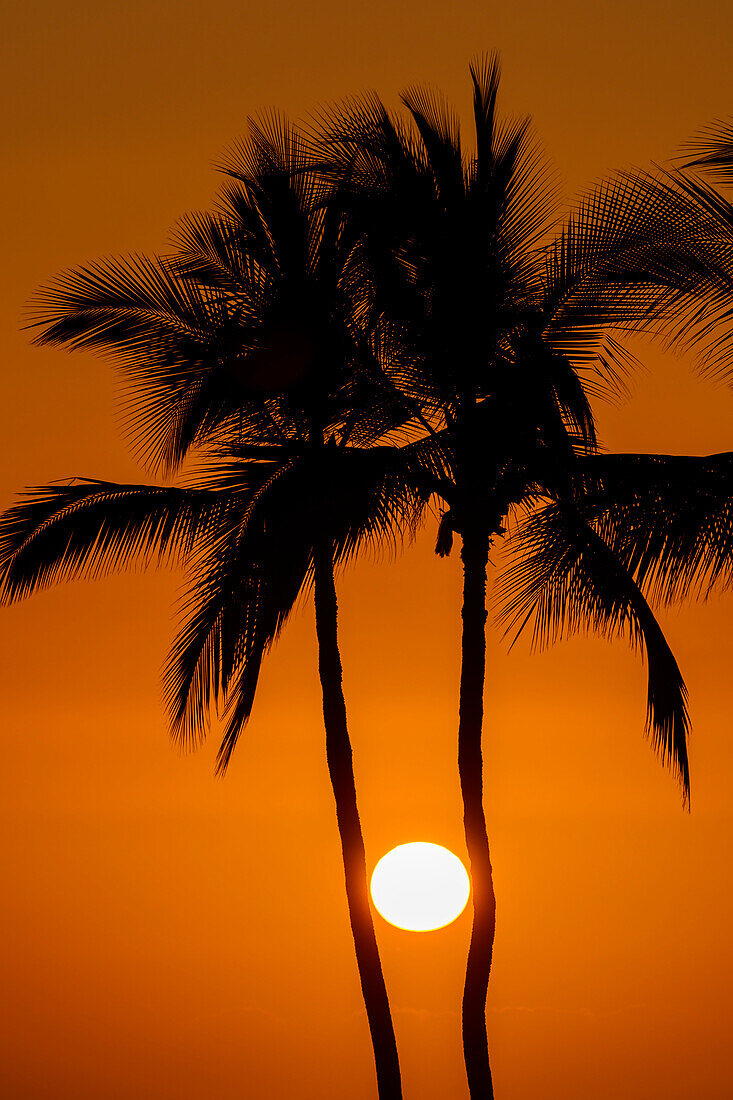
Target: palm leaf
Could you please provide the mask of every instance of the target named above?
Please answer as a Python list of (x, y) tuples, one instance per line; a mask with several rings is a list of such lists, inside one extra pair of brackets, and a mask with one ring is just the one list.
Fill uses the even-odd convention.
[(733, 454), (725, 453), (703, 457), (632, 454), (598, 455), (582, 460), (578, 478), (579, 508), (594, 521), (609, 545), (653, 598), (670, 604), (689, 596), (706, 599), (715, 587), (727, 588), (733, 579)]
[(486, 187), (494, 174), (494, 127), (497, 97), (500, 79), (500, 68), (498, 55), (492, 54), (469, 65), (473, 89), (473, 106), (477, 147), (475, 177), (477, 184), (481, 187)]
[[(583, 344), (606, 327), (663, 335), (667, 341), (687, 347), (702, 346), (708, 360), (708, 370), (727, 369), (731, 343), (720, 327), (730, 313), (733, 288), (732, 222), (726, 218), (721, 199), (699, 182), (677, 174), (624, 173), (603, 182), (585, 197), (546, 254), (546, 291), (543, 311), (547, 320), (546, 338), (572, 358), (576, 344), (583, 355)], [(710, 339), (717, 330), (718, 341)]]
[(0, 591), (3, 602), (13, 602), (58, 582), (79, 577), (95, 578), (132, 566), (187, 559), (198, 542), (223, 522), (229, 504), (224, 494), (209, 491), (144, 485), (125, 485), (87, 480), (66, 484), (56, 484), (29, 491), (26, 498), (0, 516)]
[(692, 159), (685, 158), (685, 168), (699, 168), (710, 174), (713, 180), (725, 184), (733, 183), (733, 125), (730, 120), (726, 121), (718, 120), (686, 144), (686, 149)]
[(625, 635), (633, 644), (641, 646), (646, 656), (648, 671), (647, 729), (653, 746), (663, 762), (671, 766), (681, 782), (685, 802), (689, 802), (689, 766), (686, 746), (689, 729), (686, 688), (676, 661), (651, 608), (630, 573), (603, 538), (573, 510), (554, 502), (524, 521), (510, 541), (511, 561), (499, 585), (500, 621), (519, 632), (532, 620), (534, 643), (550, 643), (564, 635), (591, 629), (606, 637)]

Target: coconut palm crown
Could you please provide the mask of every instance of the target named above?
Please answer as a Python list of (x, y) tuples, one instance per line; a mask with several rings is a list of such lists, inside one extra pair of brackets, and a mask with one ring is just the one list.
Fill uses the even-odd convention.
[(187, 216), (177, 228), (175, 253), (165, 258), (112, 260), (66, 273), (35, 297), (37, 343), (98, 350), (111, 356), (127, 381), (127, 421), (134, 446), (148, 468), (180, 477), (177, 485), (120, 485), (81, 478), (35, 490), (0, 519), (1, 598), (9, 602), (62, 579), (96, 576), (138, 562), (179, 561), (187, 573), (182, 625), (165, 670), (165, 688), (173, 735), (182, 744), (195, 744), (205, 735), (212, 707), (223, 717), (223, 735), (216, 762), (223, 772), (252, 709), (262, 661), (302, 593), (314, 592), (328, 762), (341, 838), (352, 931), (375, 1055), (380, 1097), (396, 1100), (402, 1094), (396, 1044), (368, 899), (365, 853), (357, 806), (338, 645), (334, 570), (367, 544), (383, 545), (414, 529), (429, 496), (417, 475), (440, 476), (446, 459), (383, 374), (370, 335), (361, 330), (343, 271), (350, 251), (348, 223), (338, 190), (309, 168), (301, 139), (289, 124), (275, 117), (251, 123), (247, 137), (230, 150), (223, 165), (227, 178), (216, 213)]
[[(381, 334), (385, 371), (404, 392), (421, 402), (451, 457), (449, 477), (433, 487), (444, 507), (435, 550), (445, 556), (459, 534), (464, 575), (458, 755), (466, 840), (472, 873), (474, 916), (463, 1001), (463, 1043), (471, 1100), (494, 1096), (484, 1016), (495, 930), (495, 897), (483, 801), (482, 739), (487, 567), (490, 545), (504, 536), (510, 560), (497, 591), (497, 613), (518, 630), (533, 618), (536, 640), (549, 640), (574, 629), (593, 629), (607, 635), (624, 634), (643, 648), (648, 664), (648, 728), (654, 748), (679, 776), (685, 800), (689, 798), (688, 719), (685, 682), (645, 594), (654, 578), (666, 578), (670, 592), (682, 586), (669, 572), (685, 560), (689, 573), (727, 574), (730, 545), (717, 523), (730, 523), (726, 457), (686, 460), (685, 470), (660, 456), (602, 456), (591, 401), (623, 395), (635, 361), (623, 344), (624, 333), (642, 331), (678, 340), (701, 334), (700, 316), (730, 303), (733, 269), (730, 234), (721, 233), (719, 216), (676, 174), (625, 172), (599, 184), (560, 225), (553, 180), (526, 121), (506, 122), (497, 115), (499, 63), (493, 56), (472, 66), (475, 147), (465, 150), (457, 118), (440, 94), (418, 87), (403, 94), (407, 118), (391, 112), (373, 95), (347, 101), (318, 120), (315, 158), (347, 190), (360, 234), (350, 265), (364, 308)], [(692, 478), (703, 477), (709, 493), (696, 512), (688, 498)], [(674, 516), (666, 543), (661, 528)]]

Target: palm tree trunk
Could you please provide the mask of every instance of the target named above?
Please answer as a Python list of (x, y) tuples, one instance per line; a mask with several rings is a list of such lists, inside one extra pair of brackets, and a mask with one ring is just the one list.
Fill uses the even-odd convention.
[(337, 601), (334, 580), (332, 547), (327, 539), (315, 547), (314, 556), (316, 624), (328, 764), (334, 796), (343, 857), (347, 899), (360, 979), (371, 1035), (377, 1072), (378, 1094), (381, 1100), (402, 1100), (402, 1091), (396, 1041), (369, 902), (364, 843), (357, 806), (351, 747), (347, 726), (345, 702), (342, 685), (342, 670), (337, 637)]
[(460, 687), (458, 764), (464, 809), (464, 826), (471, 871), (474, 915), (467, 965), (462, 1010), (462, 1021), (464, 1056), (471, 1100), (493, 1100), (493, 1086), (489, 1059), (486, 1023), (486, 1001), (492, 957), (495, 927), (495, 899), (489, 847), (483, 803), (482, 752), (481, 748), (485, 668), (486, 578), (489, 543), (488, 531), (473, 529), (464, 530), (462, 544), (464, 579), (462, 618), (462, 661)]

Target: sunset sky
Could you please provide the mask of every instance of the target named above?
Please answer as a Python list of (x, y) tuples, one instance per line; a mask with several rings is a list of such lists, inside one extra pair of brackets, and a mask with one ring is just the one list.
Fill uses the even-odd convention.
[[(179, 576), (161, 572), (57, 588), (0, 613), (0, 945), (0, 1095), (11, 1100), (291, 1100), (374, 1100), (373, 1062), (348, 923), (337, 829), (326, 767), (312, 612), (303, 607), (266, 663), (255, 712), (224, 781), (213, 778), (216, 737), (195, 755), (179, 755), (168, 739), (158, 676), (173, 632)], [(373, 87), (395, 106), (400, 88), (421, 81), (441, 86), (469, 122), (468, 61), (481, 50), (502, 52), (502, 111), (530, 114), (569, 196), (616, 168), (665, 162), (704, 124), (733, 114), (733, 14), (724, 0), (619, 2), (394, 0), (248, 3), (10, 0), (3, 39), (4, 223), (0, 508), (24, 487), (73, 476), (145, 481), (121, 437), (112, 368), (91, 355), (32, 348), (20, 326), (30, 292), (60, 269), (114, 254), (163, 250), (178, 216), (209, 204), (218, 182), (211, 164), (253, 111), (275, 106), (301, 119), (320, 104)], [(624, 645), (580, 638), (538, 655), (489, 628), (485, 728), (486, 804), (498, 899), (495, 963), (487, 1006), (497, 1100), (727, 1100), (733, 1093), (730, 1055), (733, 900), (732, 595), (661, 617), (692, 697), (692, 814), (683, 811), (679, 788), (643, 739), (647, 680), (639, 657)], [(431, 840), (465, 857), (456, 764), (460, 562), (434, 558), (431, 526), (398, 560), (362, 561), (338, 581), (345, 685), (369, 867), (399, 842)], [(454, 924), (433, 933), (406, 933), (375, 917), (400, 1050), (406, 1100), (461, 1100), (467, 1096), (460, 1044), (460, 1000), (470, 924), (469, 908)], [(609, 449), (702, 454), (733, 449), (733, 390), (697, 379), (691, 361), (636, 343), (648, 367), (625, 408), (597, 407), (601, 436)]]

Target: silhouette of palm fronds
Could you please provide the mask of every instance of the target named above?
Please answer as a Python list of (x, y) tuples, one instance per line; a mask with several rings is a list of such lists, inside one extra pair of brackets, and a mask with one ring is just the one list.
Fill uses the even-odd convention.
[(364, 846), (357, 808), (337, 641), (334, 570), (365, 546), (392, 543), (414, 529), (431, 495), (430, 483), (448, 463), (436, 433), (412, 398), (402, 393), (382, 367), (384, 341), (363, 325), (358, 300), (349, 290), (349, 261), (354, 245), (341, 190), (311, 166), (299, 133), (278, 115), (251, 121), (246, 137), (230, 148), (221, 165), (227, 178), (214, 213), (190, 215), (179, 223), (171, 256), (105, 261), (62, 275), (35, 297), (31, 319), (38, 343), (93, 349), (112, 357), (128, 383), (127, 424), (135, 449), (151, 470), (173, 475), (186, 463), (194, 469), (185, 486), (119, 486), (86, 482), (40, 490), (6, 515), (2, 529), (2, 593), (11, 600), (53, 581), (169, 559), (180, 561), (189, 575), (182, 624), (164, 675), (173, 736), (186, 745), (204, 737), (213, 706), (225, 721), (216, 767), (223, 772), (253, 707), (261, 664), (302, 593), (312, 590), (315, 599), (329, 766), (336, 801), (353, 935), (374, 1048), (380, 1096), (402, 1096), (396, 1046), (368, 900)]
[(729, 120), (717, 120), (685, 145), (686, 153), (684, 160), (686, 168), (698, 168), (708, 173), (715, 182), (726, 184), (733, 182), (733, 123)]
[[(701, 372), (730, 379), (733, 212), (727, 200), (689, 171), (623, 171), (595, 185), (562, 217), (554, 177), (527, 120), (503, 120), (497, 111), (500, 65), (493, 55), (471, 65), (474, 140), (468, 149), (451, 106), (432, 89), (408, 88), (396, 113), (371, 93), (322, 112), (307, 136), (276, 114), (256, 119), (220, 161), (225, 180), (213, 211), (181, 219), (170, 256), (112, 259), (64, 273), (35, 297), (31, 319), (38, 343), (95, 350), (114, 359), (127, 383), (126, 424), (134, 449), (151, 471), (188, 479), (181, 484), (124, 486), (82, 480), (35, 490), (0, 519), (0, 598), (10, 602), (56, 581), (175, 560), (187, 573), (182, 625), (165, 671), (165, 688), (174, 738), (193, 745), (205, 735), (212, 708), (225, 720), (217, 767), (223, 772), (252, 710), (262, 661), (302, 595), (313, 592), (329, 766), (337, 809), (351, 921), (382, 1099), (402, 1096), (397, 1051), (369, 906), (338, 646), (334, 570), (365, 548), (398, 542), (415, 530), (433, 500), (442, 502), (436, 549), (444, 557), (460, 535), (464, 580), (458, 743), (466, 841), (472, 870), (474, 915), (463, 1000), (463, 1042), (471, 1098), (493, 1097), (485, 1014), (495, 926), (494, 889), (483, 801), (482, 739), (487, 571), (490, 546), (507, 534), (508, 560), (497, 591), (500, 620), (520, 630), (531, 622), (538, 643), (584, 628), (626, 638), (642, 650), (648, 665), (647, 729), (658, 756), (675, 771), (689, 804), (688, 717), (685, 683), (652, 608), (731, 581), (730, 454), (699, 458), (602, 454), (593, 402), (625, 399), (638, 362), (623, 341), (639, 331), (681, 347), (696, 346)], [(729, 172), (728, 130), (722, 126), (701, 141), (696, 167)]]
[[(319, 117), (311, 137), (313, 156), (328, 183), (348, 192), (358, 239), (348, 263), (352, 285), (358, 286), (362, 313), (388, 343), (385, 372), (429, 411), (451, 453), (449, 476), (434, 488), (445, 504), (435, 550), (444, 557), (459, 534), (464, 571), (462, 667), (459, 725), (459, 764), (466, 835), (474, 888), (474, 919), (463, 1000), (464, 1051), (471, 1097), (493, 1096), (485, 1023), (485, 1007), (495, 924), (494, 892), (482, 798), (482, 734), (486, 570), (490, 544), (520, 523), (508, 545), (513, 557), (503, 582), (504, 615), (510, 623), (535, 619), (535, 635), (546, 640), (582, 626), (609, 635), (622, 633), (643, 648), (649, 669), (648, 726), (654, 748), (679, 776), (685, 802), (689, 799), (686, 688), (644, 591), (665, 577), (670, 599), (696, 575), (714, 571), (715, 546), (727, 561), (727, 486), (711, 481), (709, 511), (685, 506), (683, 482), (669, 484), (681, 510), (675, 547), (662, 542), (662, 513), (649, 493), (623, 511), (620, 496), (610, 505), (611, 480), (599, 476), (606, 456), (600, 455), (591, 401), (624, 399), (638, 363), (622, 342), (627, 333), (644, 332), (673, 344), (702, 346), (701, 370), (728, 377), (731, 327), (725, 323), (733, 286), (733, 250), (727, 212), (718, 197), (681, 173), (625, 171), (602, 181), (581, 198), (568, 216), (560, 219), (553, 175), (526, 120), (504, 121), (498, 115), (499, 60), (492, 56), (473, 64), (474, 148), (465, 148), (456, 115), (438, 92), (412, 88), (401, 97), (407, 116), (390, 112), (374, 94), (350, 100)], [(600, 514), (589, 510), (602, 489), (606, 497)], [(685, 543), (683, 522), (697, 524)]]

